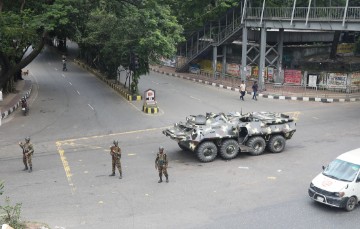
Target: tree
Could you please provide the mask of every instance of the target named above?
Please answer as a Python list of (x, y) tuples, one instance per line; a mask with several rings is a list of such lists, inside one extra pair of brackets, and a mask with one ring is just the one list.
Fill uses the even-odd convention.
[[(8, 1), (0, 0), (0, 29), (1, 33), (0, 40), (0, 88), (4, 87), (4, 92), (11, 92), (13, 88), (13, 81), (21, 77), (21, 69), (28, 65), (40, 52), (44, 46), (50, 32), (69, 24), (69, 15), (72, 15), (77, 10), (70, 6), (74, 0), (50, 0), (28, 1), (24, 0), (14, 1)], [(25, 56), (26, 51), (29, 51), (29, 54)]]
[(132, 53), (135, 53), (139, 59), (139, 68), (133, 73), (133, 82), (136, 83), (134, 93), (137, 91), (137, 85), (140, 75), (147, 73), (149, 69), (149, 62), (153, 61), (157, 61), (160, 56), (169, 57), (173, 56), (176, 51), (176, 44), (182, 40), (182, 28), (178, 23), (176, 17), (172, 16), (170, 7), (163, 1), (154, 0), (142, 1), (124, 1), (118, 0), (104, 1), (100, 0), (94, 4), (92, 10), (86, 16), (88, 20), (82, 25), (76, 38), (81, 50), (81, 56), (89, 64), (100, 70), (110, 77), (115, 77), (118, 65), (129, 67)]

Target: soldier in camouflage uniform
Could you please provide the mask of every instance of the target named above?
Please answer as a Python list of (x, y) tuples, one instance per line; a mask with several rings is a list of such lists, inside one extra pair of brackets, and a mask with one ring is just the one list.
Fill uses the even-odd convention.
[(161, 145), (159, 148), (159, 153), (157, 153), (157, 156), (155, 162), (155, 170), (156, 168), (159, 172), (159, 179), (158, 183), (161, 183), (162, 181), (162, 174), (164, 174), (166, 178), (166, 182), (168, 183), (169, 182), (167, 170), (168, 165), (168, 161), (166, 153), (164, 153), (164, 149)]
[(121, 150), (119, 146), (118, 145), (118, 141), (115, 141), (114, 139), (113, 143), (114, 145), (110, 147), (110, 153), (112, 157), (112, 173), (108, 176), (115, 176), (115, 166), (117, 167), (120, 174), (119, 179), (122, 179), (122, 174), (121, 163), (120, 158), (121, 160)]
[(30, 138), (28, 137), (26, 138), (25, 139), (25, 143), (19, 142), (19, 146), (23, 149), (23, 162), (25, 166), (26, 167), (22, 170), (24, 171), (28, 170), (30, 174), (32, 171), (32, 157), (34, 150), (33, 146), (30, 142)]

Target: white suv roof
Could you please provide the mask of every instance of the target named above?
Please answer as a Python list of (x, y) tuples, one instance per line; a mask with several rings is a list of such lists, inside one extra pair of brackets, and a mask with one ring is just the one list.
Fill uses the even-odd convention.
[(360, 148), (356, 149), (355, 149), (342, 154), (336, 158), (338, 159), (349, 162), (360, 165)]

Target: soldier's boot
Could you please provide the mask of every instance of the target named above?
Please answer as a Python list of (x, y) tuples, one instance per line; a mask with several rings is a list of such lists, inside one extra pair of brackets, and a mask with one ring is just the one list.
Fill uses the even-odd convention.
[(115, 176), (115, 172), (114, 172), (109, 175), (110, 176)]
[(27, 171), (28, 169), (28, 167), (26, 165), (24, 169), (23, 170), (23, 171)]
[(122, 173), (120, 173), (119, 179), (122, 179)]
[(166, 183), (169, 183), (168, 174), (166, 177)]
[(31, 173), (32, 171), (32, 167), (29, 168), (31, 169), (27, 172)]
[(159, 183), (163, 182), (162, 181), (162, 175), (159, 175), (159, 179), (160, 178), (158, 182)]

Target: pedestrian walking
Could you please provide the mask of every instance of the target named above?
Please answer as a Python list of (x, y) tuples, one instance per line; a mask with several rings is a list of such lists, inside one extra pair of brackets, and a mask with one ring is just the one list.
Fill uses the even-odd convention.
[(162, 175), (164, 174), (166, 178), (166, 182), (168, 183), (169, 182), (167, 170), (168, 164), (168, 159), (166, 153), (164, 153), (164, 147), (160, 146), (159, 149), (159, 153), (158, 151), (157, 156), (155, 160), (155, 169), (158, 170), (159, 174), (159, 179), (158, 183), (161, 183), (162, 181)]
[(240, 100), (244, 101), (244, 97), (246, 92), (246, 86), (244, 81), (242, 81), (240, 85)]
[(67, 71), (67, 68), (66, 59), (64, 59), (62, 60), (63, 64), (63, 71)]
[(110, 147), (110, 154), (112, 158), (112, 173), (108, 176), (115, 176), (115, 165), (118, 169), (119, 173), (120, 174), (119, 179), (122, 179), (122, 174), (121, 161), (121, 150), (119, 146), (118, 145), (118, 141), (113, 140), (113, 146)]
[(257, 81), (254, 81), (254, 83), (252, 87), (253, 91), (253, 95), (252, 99), (257, 100), (257, 96), (258, 86)]
[(25, 171), (29, 170), (28, 171), (30, 174), (32, 171), (32, 157), (34, 150), (33, 146), (30, 142), (30, 138), (28, 137), (25, 138), (25, 143), (19, 142), (19, 146), (22, 148), (23, 152), (23, 162), (25, 166), (26, 167), (22, 170)]

